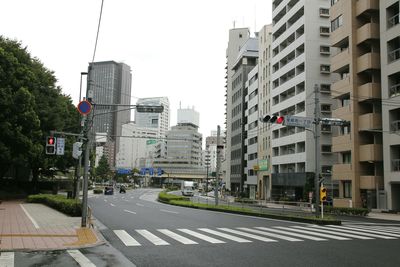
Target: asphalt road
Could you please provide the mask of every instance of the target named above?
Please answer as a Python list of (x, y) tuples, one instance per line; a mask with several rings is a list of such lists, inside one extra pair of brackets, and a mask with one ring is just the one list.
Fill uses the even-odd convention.
[(328, 227), (318, 228), (313, 225), (200, 210), (167, 205), (155, 201), (159, 190), (149, 189), (138, 189), (124, 194), (117, 193), (112, 196), (97, 195), (90, 198), (89, 203), (100, 226), (101, 233), (111, 245), (137, 266), (303, 266), (398, 266), (400, 262), (400, 223), (380, 221), (376, 220), (372, 222), (348, 219), (342, 227)]

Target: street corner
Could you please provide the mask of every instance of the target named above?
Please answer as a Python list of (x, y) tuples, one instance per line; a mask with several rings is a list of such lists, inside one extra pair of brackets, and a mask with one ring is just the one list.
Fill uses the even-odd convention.
[(105, 242), (101, 235), (96, 229), (92, 228), (84, 227), (80, 227), (82, 228), (75, 229), (76, 233), (77, 240), (73, 242), (64, 244), (65, 247), (70, 248), (77, 248), (92, 247), (104, 244)]

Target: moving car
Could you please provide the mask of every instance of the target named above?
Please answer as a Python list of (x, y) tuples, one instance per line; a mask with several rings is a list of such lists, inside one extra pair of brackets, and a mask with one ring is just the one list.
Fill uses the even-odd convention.
[(114, 191), (114, 188), (111, 186), (106, 186), (104, 189), (104, 195), (113, 195)]

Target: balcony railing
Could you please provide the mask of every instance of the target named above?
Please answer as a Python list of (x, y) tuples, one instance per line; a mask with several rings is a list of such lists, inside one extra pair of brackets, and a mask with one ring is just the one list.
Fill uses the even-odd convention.
[(400, 120), (395, 120), (397, 121), (392, 121), (391, 124), (391, 131), (396, 132), (400, 131)]
[(398, 24), (399, 24), (399, 14), (397, 14), (393, 16), (388, 19), (388, 29)]
[(396, 60), (400, 59), (400, 48), (393, 50), (389, 52), (388, 53), (388, 62), (392, 62)]
[(400, 84), (396, 84), (394, 85), (389, 87), (390, 98), (391, 97), (399, 96), (400, 94)]
[(392, 171), (395, 172), (400, 172), (400, 159), (393, 159), (392, 162)]

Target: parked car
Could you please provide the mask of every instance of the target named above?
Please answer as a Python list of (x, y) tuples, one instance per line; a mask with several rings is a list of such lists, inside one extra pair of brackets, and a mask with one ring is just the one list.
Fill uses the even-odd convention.
[(104, 189), (104, 195), (113, 195), (114, 191), (114, 188), (111, 186), (106, 186)]

